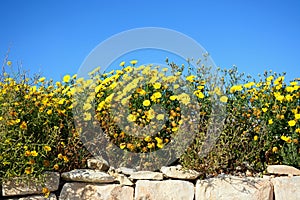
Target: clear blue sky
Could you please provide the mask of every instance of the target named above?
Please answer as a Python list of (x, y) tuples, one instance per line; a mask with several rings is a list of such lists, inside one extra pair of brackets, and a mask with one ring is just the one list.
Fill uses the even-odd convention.
[(45, 0), (41, 1), (27, 0), (2, 0), (0, 15), (0, 58), (3, 59), (8, 48), (11, 47), (10, 59), (15, 63), (22, 62), (24, 68), (32, 73), (39, 72), (49, 78), (60, 79), (63, 75), (76, 73), (82, 63), (91, 50), (101, 42), (113, 35), (129, 29), (144, 27), (162, 27), (172, 29), (183, 33), (193, 38), (209, 52), (216, 64), (222, 68), (229, 68), (233, 65), (237, 66), (239, 71), (254, 75), (271, 69), (277, 72), (286, 71), (288, 80), (300, 77), (300, 0), (248, 0), (210, 0), (204, 1), (198, 0), (188, 1), (172, 0), (78, 0)]

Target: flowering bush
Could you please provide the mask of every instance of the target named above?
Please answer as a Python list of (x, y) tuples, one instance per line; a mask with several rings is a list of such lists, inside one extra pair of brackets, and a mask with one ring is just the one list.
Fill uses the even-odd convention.
[[(221, 86), (215, 87), (212, 77), (206, 76), (210, 70), (199, 66), (195, 73), (188, 69), (188, 73), (183, 73), (184, 66), (180, 67), (173, 63), (167, 63), (171, 68), (161, 68), (151, 65), (143, 66), (137, 66), (137, 61), (131, 61), (130, 65), (125, 67), (125, 61), (119, 65), (123, 68), (106, 73), (101, 73), (99, 68), (92, 71), (88, 80), (74, 76), (66, 75), (61, 82), (54, 82), (43, 77), (28, 78), (25, 74), (18, 74), (14, 76), (4, 73), (0, 80), (0, 177), (5, 178), (26, 175), (31, 176), (40, 174), (47, 170), (63, 171), (78, 168), (85, 167), (86, 159), (91, 156), (84, 146), (92, 145), (102, 151), (101, 146), (94, 145), (97, 139), (101, 143), (101, 138), (88, 138), (83, 142), (87, 127), (101, 127), (110, 144), (114, 144), (120, 151), (145, 154), (163, 149), (174, 142), (173, 138), (179, 135), (179, 131), (184, 123), (188, 122), (184, 130), (197, 130), (192, 142), (180, 158), (179, 162), (186, 167), (196, 169), (208, 173), (231, 172), (240, 166), (255, 172), (260, 172), (264, 170), (267, 164), (287, 164), (300, 167), (300, 146), (299, 142), (300, 132), (300, 92), (299, 79), (286, 84), (283, 76), (269, 72), (256, 81), (237, 73), (237, 69), (225, 70), (219, 70)], [(225, 105), (227, 111), (224, 120), (218, 121), (224, 125), (213, 131), (219, 133), (211, 150), (205, 154), (201, 154), (206, 141), (209, 128), (215, 121), (209, 121), (214, 114), (212, 106), (213, 100), (216, 105)], [(182, 137), (173, 148), (180, 148), (180, 144), (191, 138)], [(148, 166), (154, 166), (155, 158)], [(116, 154), (116, 160), (123, 159)], [(108, 150), (113, 145), (107, 145)], [(196, 126), (192, 125), (197, 120)]]
[(54, 170), (55, 171), (63, 171), (78, 167), (85, 166), (85, 161), (89, 154), (81, 148), (82, 145), (75, 130), (72, 115), (72, 99), (73, 91), (72, 86), (76, 77), (65, 76), (63, 82), (59, 82), (53, 83), (53, 80), (48, 80), (44, 77), (27, 78), (26, 73), (19, 73), (12, 75), (5, 73), (1, 76), (0, 89), (0, 178), (5, 178), (24, 175), (33, 176), (39, 175), (44, 171)]
[[(226, 82), (227, 108), (227, 115), (223, 129), (213, 150), (205, 157), (199, 157), (198, 152), (200, 147), (196, 141), (181, 158), (181, 162), (187, 167), (191, 167), (200, 170), (211, 173), (232, 172), (239, 167), (244, 170), (250, 170), (256, 172), (262, 172), (268, 164), (285, 164), (300, 167), (300, 148), (299, 143), (300, 131), (299, 127), (300, 101), (299, 102), (300, 92), (299, 79), (296, 79), (288, 84), (284, 83), (284, 76), (276, 73), (269, 72), (265, 72), (263, 77), (260, 76), (259, 81), (251, 81), (251, 77), (245, 78), (243, 74), (238, 74), (236, 68), (229, 70), (223, 70), (223, 75), (222, 79)], [(199, 140), (200, 135), (198, 135), (195, 141)]]

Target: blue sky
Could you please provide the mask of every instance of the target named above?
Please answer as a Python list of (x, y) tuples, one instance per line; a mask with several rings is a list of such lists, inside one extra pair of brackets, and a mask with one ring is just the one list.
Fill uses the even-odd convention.
[(208, 51), (216, 64), (222, 68), (229, 68), (235, 64), (240, 71), (254, 76), (267, 70), (271, 69), (277, 72), (287, 72), (287, 80), (300, 77), (300, 1), (294, 0), (279, 1), (275, 0), (254, 0), (250, 1), (234, 0), (181, 1), (177, 0), (153, 0), (149, 1), (143, 0), (65, 0), (46, 0), (42, 1), (26, 0), (2, 0), (0, 16), (0, 57), (2, 61), (9, 46), (11, 48), (10, 57), (14, 65), (22, 61), (23, 68), (33, 73), (41, 72), (44, 76), (58, 80), (64, 75), (77, 73), (80, 66), (88, 54), (100, 43), (113, 35), (133, 28), (150, 27), (163, 27), (178, 31), (194, 39)]

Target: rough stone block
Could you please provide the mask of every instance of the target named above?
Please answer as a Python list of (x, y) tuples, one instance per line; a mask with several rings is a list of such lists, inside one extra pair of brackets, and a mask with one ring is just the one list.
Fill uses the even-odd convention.
[(204, 200), (208, 199), (223, 200), (273, 200), (273, 191), (272, 184), (269, 180), (265, 179), (253, 178), (249, 177), (245, 178), (241, 178), (232, 176), (228, 176), (221, 178), (214, 178), (203, 180), (198, 180), (196, 184), (196, 196), (195, 200)]
[(73, 183), (67, 183), (64, 185), (59, 198), (61, 200), (133, 200), (134, 190), (132, 187), (125, 186), (121, 186), (117, 184), (107, 184), (103, 185), (101, 184), (79, 183), (75, 182)]
[(44, 181), (45, 181), (43, 186), (41, 182), (27, 181), (28, 182), (23, 181), (19, 178), (14, 178), (10, 180), (6, 181), (2, 184), (2, 192), (3, 196), (28, 195), (26, 194), (40, 194), (42, 193), (42, 189), (43, 187), (47, 187), (48, 188), (50, 192), (58, 190), (60, 178), (60, 174), (56, 172), (47, 172)]
[(194, 198), (194, 186), (191, 182), (178, 180), (153, 181), (145, 180), (139, 180), (136, 182), (135, 195), (135, 200), (193, 200)]

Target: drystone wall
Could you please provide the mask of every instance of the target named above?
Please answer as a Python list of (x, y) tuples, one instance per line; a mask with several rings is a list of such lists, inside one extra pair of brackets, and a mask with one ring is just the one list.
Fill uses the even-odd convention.
[[(18, 182), (17, 178), (7, 181), (2, 184), (2, 192), (0, 199), (25, 200), (42, 200), (46, 199), (53, 200), (204, 200), (208, 199), (225, 200), (296, 200), (300, 199), (300, 170), (289, 166), (277, 165), (269, 166), (267, 170), (270, 175), (266, 175), (261, 178), (251, 177), (243, 177), (224, 175), (203, 180), (199, 178), (200, 173), (192, 170), (183, 170), (180, 166), (162, 167), (160, 172), (144, 171), (137, 171), (133, 169), (126, 168), (112, 169), (104, 162), (96, 159), (90, 159), (88, 162), (89, 169), (80, 169), (60, 174), (55, 172), (48, 172), (46, 175), (44, 185)], [(41, 192), (43, 187), (50, 191), (50, 195), (46, 198)]]

